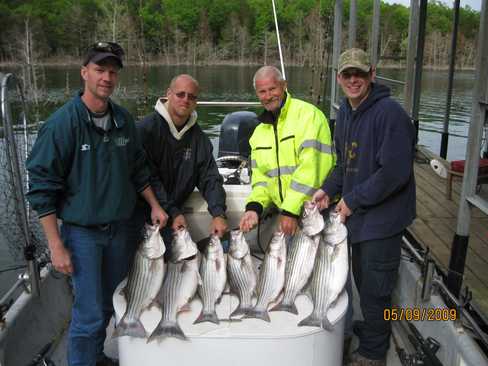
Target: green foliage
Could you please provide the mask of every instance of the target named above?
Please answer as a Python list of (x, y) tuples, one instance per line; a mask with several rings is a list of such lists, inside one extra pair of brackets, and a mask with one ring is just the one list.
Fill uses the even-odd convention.
[[(232, 60), (261, 62), (263, 56), (276, 59), (277, 46), (271, 0), (32, 0), (0, 0), (0, 22), (3, 30), (0, 35), (0, 60), (19, 60), (19, 54), (14, 51), (25, 36), (26, 24), (30, 27), (34, 38), (34, 45), (40, 58), (71, 56), (78, 57), (89, 44), (98, 39), (115, 39), (129, 47), (135, 47), (138, 51), (128, 52), (129, 58), (138, 59), (141, 43), (148, 58), (164, 55), (166, 60), (182, 62), (209, 61)], [(320, 47), (318, 34), (324, 37), (333, 20), (334, 0), (275, 0), (278, 14), (281, 39), (289, 62), (311, 62), (311, 55)], [(381, 40), (382, 54), (397, 57), (404, 56), (408, 33), (409, 9), (402, 5), (381, 3)], [(437, 0), (428, 2), (427, 40), (433, 32), (448, 40), (452, 29), (453, 12), (448, 6)], [(359, 47), (368, 48), (373, 9), (373, 0), (357, 0), (357, 43)], [(460, 37), (465, 45), (474, 45), (478, 32), (480, 13), (468, 7), (463, 7), (460, 13)], [(343, 0), (344, 37), (347, 37), (347, 24), (349, 20), (349, 0)]]

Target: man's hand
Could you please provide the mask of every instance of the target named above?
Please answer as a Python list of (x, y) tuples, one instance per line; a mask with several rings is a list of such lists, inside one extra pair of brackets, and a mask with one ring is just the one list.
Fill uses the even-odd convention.
[(345, 223), (346, 220), (348, 216), (349, 216), (353, 213), (352, 212), (346, 204), (344, 200), (342, 198), (336, 206), (335, 210), (338, 214), (339, 213), (341, 220), (342, 223)]
[(73, 267), (69, 250), (66, 248), (60, 239), (58, 243), (49, 243), (49, 246), (51, 254), (51, 260), (52, 264), (57, 271), (70, 276), (73, 272)]
[(297, 229), (298, 225), (298, 221), (296, 218), (284, 215), (280, 215), (279, 219), (280, 225), (280, 230), (286, 235), (290, 235), (290, 236), (294, 235)]
[(223, 217), (217, 216), (212, 219), (212, 221), (210, 227), (210, 233), (216, 235), (221, 238), (227, 230), (228, 229), (228, 225), (226, 220)]
[(159, 204), (156, 204), (152, 206), (151, 211), (151, 218), (153, 225), (158, 225), (160, 229), (166, 226), (168, 220), (168, 216), (166, 212), (162, 208)]
[(183, 228), (187, 228), (187, 224), (185, 218), (183, 214), (179, 214), (173, 219), (172, 226), (173, 231), (177, 231), (179, 229)]
[(239, 227), (242, 232), (248, 232), (255, 227), (258, 223), (259, 218), (257, 213), (255, 211), (249, 210), (250, 211), (246, 211), (240, 221)]
[(319, 210), (320, 211), (321, 211), (326, 208), (328, 208), (330, 203), (330, 199), (328, 195), (321, 189), (318, 189), (314, 194), (311, 201), (316, 203)]

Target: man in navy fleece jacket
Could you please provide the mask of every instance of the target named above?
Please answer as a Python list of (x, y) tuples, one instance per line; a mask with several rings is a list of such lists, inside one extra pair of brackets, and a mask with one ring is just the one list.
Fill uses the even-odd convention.
[(413, 170), (415, 131), (409, 117), (402, 107), (390, 97), (390, 89), (374, 82), (375, 70), (364, 51), (352, 48), (346, 51), (340, 56), (337, 80), (345, 95), (337, 116), (334, 141), (338, 162), (320, 190), (315, 193), (313, 198), (321, 209), (328, 207), (335, 196), (342, 196), (336, 208), (348, 229), (352, 255), (352, 266), (355, 282), (358, 289), (364, 321), (356, 323), (354, 329), (360, 341), (359, 348), (354, 352), (348, 365), (385, 365), (391, 330), (390, 322), (384, 320), (384, 309), (391, 308), (391, 295), (395, 284), (399, 266), (402, 236), (404, 230), (415, 218), (415, 186)]

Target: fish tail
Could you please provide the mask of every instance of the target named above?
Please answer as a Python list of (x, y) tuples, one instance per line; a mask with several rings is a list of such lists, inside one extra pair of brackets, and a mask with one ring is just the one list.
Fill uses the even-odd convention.
[(234, 316), (244, 315), (248, 313), (252, 310), (252, 307), (248, 306), (243, 306), (239, 305), (239, 306), (236, 310), (231, 313), (230, 317), (236, 317)]
[(183, 332), (180, 327), (176, 322), (172, 322), (166, 321), (161, 320), (148, 339), (147, 342), (148, 343), (158, 338), (171, 337), (177, 338), (183, 340), (188, 340), (188, 339)]
[(312, 314), (298, 323), (298, 326), (305, 326), (322, 327), (322, 319), (321, 319), (314, 313), (312, 313)]
[(113, 338), (125, 336), (129, 336), (139, 338), (146, 338), (146, 331), (140, 320), (138, 320), (131, 322), (127, 322), (124, 315), (120, 322), (117, 325), (112, 336)]
[(322, 318), (322, 322), (321, 325), (324, 330), (331, 331), (333, 330), (334, 326), (329, 320), (326, 315)]
[(193, 324), (196, 324), (204, 322), (211, 322), (215, 324), (219, 324), (219, 320), (215, 311), (215, 310), (211, 312), (205, 312), (203, 309), (201, 313), (199, 316), (194, 322)]
[(253, 309), (249, 309), (251, 310), (247, 311), (244, 317), (245, 318), (255, 318), (260, 319), (265, 321), (270, 322), (270, 320), (268, 312), (265, 310)]
[(271, 309), (271, 311), (284, 311), (298, 315), (298, 312), (296, 307), (294, 303), (289, 304), (287, 303), (280, 303)]

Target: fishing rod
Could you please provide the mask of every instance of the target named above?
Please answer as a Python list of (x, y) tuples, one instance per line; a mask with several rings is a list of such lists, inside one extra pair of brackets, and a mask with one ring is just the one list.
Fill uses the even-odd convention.
[(272, 3), (274, 18), (275, 25), (277, 38), (279, 53), (281, 68), (283, 79), (286, 80), (283, 57), (282, 52), (280, 37), (279, 29), (278, 24), (276, 11), (275, 2), (276, 1), (272, 0)]

